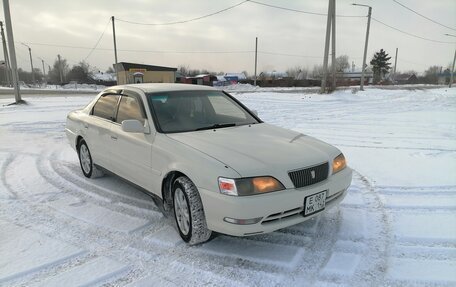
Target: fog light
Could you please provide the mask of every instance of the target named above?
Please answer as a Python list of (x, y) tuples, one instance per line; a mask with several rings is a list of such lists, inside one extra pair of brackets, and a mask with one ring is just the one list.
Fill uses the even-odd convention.
[(261, 221), (262, 217), (249, 219), (237, 219), (226, 217), (223, 220), (226, 222), (234, 224), (243, 225), (249, 225), (259, 223), (257, 222)]

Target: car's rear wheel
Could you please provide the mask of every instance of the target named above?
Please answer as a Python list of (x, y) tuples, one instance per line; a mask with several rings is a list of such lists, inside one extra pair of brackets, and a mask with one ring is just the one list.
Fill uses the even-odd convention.
[(176, 179), (173, 184), (173, 195), (174, 213), (180, 236), (183, 240), (191, 245), (202, 243), (206, 241), (210, 238), (212, 232), (208, 229), (202, 203), (196, 186), (186, 176), (181, 176)]
[(95, 165), (92, 159), (90, 151), (85, 140), (81, 140), (79, 143), (78, 148), (78, 154), (81, 168), (84, 175), (85, 176), (89, 178), (94, 178), (99, 177), (104, 175), (103, 171), (97, 167)]

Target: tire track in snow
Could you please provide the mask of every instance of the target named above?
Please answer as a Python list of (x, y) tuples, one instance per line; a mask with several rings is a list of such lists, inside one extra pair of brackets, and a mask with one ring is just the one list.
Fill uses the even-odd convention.
[(61, 177), (52, 166), (54, 162), (48, 159), (52, 157), (52, 152), (47, 154), (46, 153), (37, 158), (36, 166), (39, 173), (46, 181), (58, 191), (66, 193), (81, 199), (86, 202), (92, 202), (107, 209), (117, 212), (123, 213), (131, 216), (143, 218), (147, 217), (156, 218), (161, 217), (161, 213), (153, 209), (152, 199), (150, 203), (145, 201), (140, 205), (127, 198), (119, 196), (107, 195), (105, 191), (94, 190), (91, 186), (87, 187), (81, 186), (74, 182), (64, 177)]
[[(129, 206), (132, 208), (160, 212), (159, 210), (153, 202), (151, 197), (143, 192), (138, 190), (115, 176), (105, 176), (104, 178), (94, 179), (88, 179), (83, 176), (79, 165), (68, 162), (61, 159), (61, 155), (65, 149), (59, 149), (53, 151), (50, 157), (50, 165), (54, 173), (65, 180), (84, 189), (105, 197), (113, 197), (112, 202), (118, 202), (125, 206)], [(103, 186), (102, 183), (106, 184), (107, 179), (111, 179), (114, 183), (109, 185), (109, 188)]]
[(354, 286), (364, 286), (366, 281), (371, 283), (374, 286), (379, 286), (383, 284), (385, 270), (387, 269), (391, 243), (391, 230), (389, 217), (374, 187), (367, 178), (355, 170), (353, 170), (353, 181), (346, 197), (339, 207), (339, 212), (341, 216), (338, 234), (335, 237), (335, 242), (329, 253), (330, 257), (318, 269), (318, 276), (314, 282), (317, 286), (321, 285), (338, 283), (343, 285)]
[(375, 234), (373, 238), (370, 238), (367, 243), (367, 249), (370, 251), (375, 251), (375, 253), (370, 256), (369, 260), (366, 260), (370, 266), (360, 274), (360, 278), (364, 278), (371, 277), (377, 284), (381, 285), (384, 279), (385, 272), (388, 266), (388, 258), (390, 254), (390, 250), (392, 243), (392, 232), (391, 221), (383, 203), (374, 186), (367, 177), (364, 176), (354, 169), (354, 175), (359, 178), (367, 190), (363, 192), (363, 197), (366, 201), (368, 210), (373, 210), (379, 215), (378, 230), (378, 234)]
[(10, 184), (8, 183), (6, 174), (9, 167), (16, 157), (11, 154), (8, 154), (2, 164), (0, 168), (0, 177), (1, 185), (6, 189), (4, 190), (6, 199), (16, 199), (17, 195)]
[[(37, 155), (25, 153), (22, 153), (14, 156), (5, 171), (5, 182), (9, 187), (10, 190), (17, 195), (17, 199), (26, 200), (32, 199), (40, 201), (51, 195), (59, 193), (61, 192), (52, 186), (48, 186), (46, 180), (41, 177), (37, 169), (35, 168)], [(38, 192), (34, 191), (38, 189)], [(44, 187), (46, 188), (39, 188)]]
[(443, 286), (453, 286), (456, 282), (456, 264), (455, 255), (456, 233), (450, 229), (441, 228), (439, 224), (446, 226), (452, 224), (456, 220), (454, 216), (455, 186), (418, 186), (414, 187), (392, 186), (376, 186), (375, 191), (376, 197), (380, 199), (384, 211), (389, 219), (389, 233), (387, 251), (383, 256), (387, 261), (386, 269), (382, 270), (383, 278), (383, 284), (394, 286), (415, 286), (420, 285), (424, 286), (437, 284)]
[[(30, 201), (22, 201), (12, 206), (7, 206), (5, 209), (12, 221), (19, 221), (30, 230), (43, 234), (51, 238), (72, 244), (88, 250), (91, 258), (97, 257), (101, 255), (108, 257), (131, 267), (141, 274), (144, 270), (142, 265), (136, 263), (147, 258), (152, 262), (151, 258), (157, 258), (161, 257), (153, 250), (144, 248), (147, 252), (150, 258), (143, 255), (139, 258), (136, 253), (129, 251), (126, 247), (142, 239), (139, 234), (129, 234), (101, 229), (81, 221), (76, 221), (45, 205)], [(73, 268), (75, 264), (69, 264), (63, 261), (61, 265), (55, 266), (42, 271), (38, 274), (18, 279), (12, 286), (22, 285), (23, 286), (30, 286), (29, 282), (36, 281), (40, 282), (49, 278), (52, 274), (61, 273)], [(88, 261), (83, 258), (78, 258), (77, 261)], [(148, 264), (146, 259), (142, 264)], [(152, 265), (147, 268), (153, 268)]]

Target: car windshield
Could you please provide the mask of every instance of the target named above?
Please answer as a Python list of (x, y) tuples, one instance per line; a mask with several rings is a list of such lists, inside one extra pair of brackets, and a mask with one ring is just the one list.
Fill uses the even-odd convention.
[(214, 129), (258, 123), (258, 121), (246, 110), (234, 100), (221, 91), (207, 91), (180, 91), (156, 93), (152, 93), (148, 94), (149, 102), (156, 116), (160, 130), (165, 133), (171, 133), (193, 131), (208, 129)]

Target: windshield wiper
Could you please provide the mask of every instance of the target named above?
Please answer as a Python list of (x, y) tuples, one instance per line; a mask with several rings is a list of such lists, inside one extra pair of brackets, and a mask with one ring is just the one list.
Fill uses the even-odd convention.
[(213, 129), (229, 127), (236, 126), (236, 124), (234, 123), (224, 123), (218, 124), (219, 123), (199, 128), (196, 129), (196, 131), (203, 130)]

